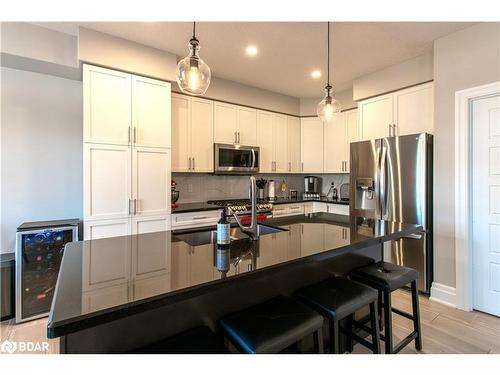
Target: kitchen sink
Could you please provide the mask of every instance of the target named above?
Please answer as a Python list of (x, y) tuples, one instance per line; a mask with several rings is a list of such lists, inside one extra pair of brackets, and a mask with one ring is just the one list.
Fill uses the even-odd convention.
[[(210, 231), (204, 231), (187, 233), (175, 234), (174, 232), (175, 237), (187, 243), (192, 246), (198, 246), (206, 244), (215, 243), (217, 238), (217, 233), (215, 229)], [(257, 229), (259, 236), (262, 236), (280, 232), (287, 231), (286, 229), (268, 226), (262, 224), (258, 224)], [(236, 226), (237, 227), (231, 227), (230, 232), (230, 239), (233, 241), (249, 238), (246, 234), (242, 232), (240, 228)]]

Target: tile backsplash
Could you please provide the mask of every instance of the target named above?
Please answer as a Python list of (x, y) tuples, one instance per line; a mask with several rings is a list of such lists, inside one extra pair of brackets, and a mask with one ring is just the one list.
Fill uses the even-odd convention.
[[(244, 198), (248, 197), (249, 176), (216, 175), (197, 173), (172, 173), (172, 179), (177, 182), (177, 189), (180, 193), (178, 203), (202, 202), (210, 200), (221, 199), (231, 199)], [(278, 197), (284, 196), (288, 196), (290, 189), (296, 189), (299, 197), (303, 194), (304, 188), (304, 175), (291, 175), (267, 174), (255, 176), (258, 178), (263, 178), (268, 181), (273, 180), (276, 184), (276, 193)], [(338, 189), (341, 183), (349, 182), (349, 174), (336, 174), (320, 175), (316, 175), (322, 179), (322, 194), (326, 196), (332, 181)], [(279, 188), (279, 184), (283, 181), (286, 181), (287, 188), (286, 192), (282, 193)], [(267, 196), (267, 184), (264, 195)]]

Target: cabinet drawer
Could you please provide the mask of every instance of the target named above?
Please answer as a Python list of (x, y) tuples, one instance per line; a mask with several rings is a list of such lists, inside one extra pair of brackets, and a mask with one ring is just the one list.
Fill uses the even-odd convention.
[(304, 214), (304, 205), (302, 204), (300, 205), (292, 205), (288, 207), (288, 211), (290, 215), (293, 215)]
[(340, 215), (349, 215), (349, 205), (335, 204), (328, 204), (328, 210), (327, 212)]
[(273, 217), (279, 217), (288, 215), (288, 211), (286, 206), (280, 205), (282, 206), (273, 206)]
[(172, 229), (187, 228), (202, 226), (215, 225), (220, 217), (220, 210), (215, 210), (209, 211), (194, 212), (174, 214), (172, 216)]

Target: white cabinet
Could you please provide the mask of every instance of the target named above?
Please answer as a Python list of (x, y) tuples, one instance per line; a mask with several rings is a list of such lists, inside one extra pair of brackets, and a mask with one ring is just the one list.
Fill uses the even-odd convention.
[(301, 250), (302, 256), (312, 255), (324, 250), (324, 224), (308, 223), (300, 224), (302, 233), (301, 240)]
[(104, 238), (113, 237), (125, 236), (131, 234), (130, 229), (130, 219), (126, 217), (122, 217), (124, 218), (101, 220), (84, 221), (84, 240), (91, 240)]
[(84, 217), (86, 220), (93, 219), (106, 219), (126, 217), (130, 214), (131, 196), (131, 149), (127, 146), (100, 144), (84, 144)]
[(288, 171), (287, 127), (287, 118), (286, 116), (264, 111), (257, 111), (257, 129), (258, 143), (260, 151), (260, 171), (265, 173), (268, 172), (278, 172), (283, 173)]
[(219, 102), (215, 102), (214, 107), (214, 142), (217, 143), (251, 145), (257, 145), (257, 122), (256, 111), (255, 109)]
[(213, 102), (209, 100), (201, 99), (178, 94), (172, 94), (172, 170), (175, 172), (213, 172)]
[(300, 143), (301, 136), (300, 123), (300, 119), (297, 117), (287, 116), (287, 128), (286, 132), (287, 136), (287, 145), (288, 163), (288, 167), (287, 171), (291, 173), (297, 173), (301, 171), (301, 158), (300, 149), (301, 141)]
[(84, 142), (127, 145), (128, 144), (136, 144), (140, 146), (163, 147), (170, 147), (171, 95), (171, 85), (167, 82), (137, 76), (122, 72), (84, 64), (83, 68), (84, 124)]
[(140, 234), (145, 233), (158, 232), (170, 230), (171, 226), (171, 214), (166, 214), (164, 215), (147, 216), (137, 217), (133, 217), (131, 221), (131, 234)]
[(126, 145), (130, 142), (131, 122), (131, 75), (126, 73), (84, 64), (83, 69), (83, 97), (84, 107), (83, 111), (84, 131), (84, 141), (89, 142)]
[(337, 204), (332, 203), (328, 203), (327, 206), (327, 210), (326, 212), (335, 214), (349, 216), (349, 205)]
[(349, 228), (336, 225), (325, 225), (324, 240), (325, 246), (325, 250), (329, 250), (345, 246), (350, 244), (350, 240), (349, 238), (350, 232)]
[(319, 118), (316, 117), (312, 118), (301, 118), (301, 154), (302, 172), (311, 173), (323, 173), (324, 162), (323, 153), (323, 123)]
[(425, 132), (433, 133), (433, 83), (431, 82), (368, 99), (358, 102), (359, 118), (359, 128), (361, 132), (361, 139), (365, 140)]
[(354, 109), (344, 112), (346, 120), (345, 122), (346, 126), (346, 152), (345, 159), (344, 172), (350, 172), (350, 143), (359, 141), (359, 134), (358, 113), (358, 109)]
[(344, 168), (346, 157), (346, 118), (345, 113), (341, 112), (329, 123), (324, 123), (324, 173), (340, 173), (344, 172)]
[(138, 146), (159, 147), (170, 147), (171, 143), (171, 88), (170, 83), (143, 77), (132, 75), (132, 115), (133, 143)]
[(299, 203), (274, 205), (273, 208), (273, 217), (278, 217), (303, 214), (305, 213), (305, 204), (300, 202)]
[(174, 213), (172, 216), (172, 229), (184, 229), (215, 225), (218, 221), (220, 217), (220, 210), (210, 210), (208, 211), (202, 211), (182, 213)]

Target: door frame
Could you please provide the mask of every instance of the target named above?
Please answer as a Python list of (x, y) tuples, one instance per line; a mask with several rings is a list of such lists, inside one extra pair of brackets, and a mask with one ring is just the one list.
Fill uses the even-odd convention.
[(471, 151), (472, 143), (472, 105), (474, 101), (490, 96), (500, 94), (500, 81), (455, 92), (455, 243), (456, 291), (456, 307), (466, 311), (471, 311), (473, 307), (472, 290), (473, 292), (472, 267), (472, 184), (472, 155)]

